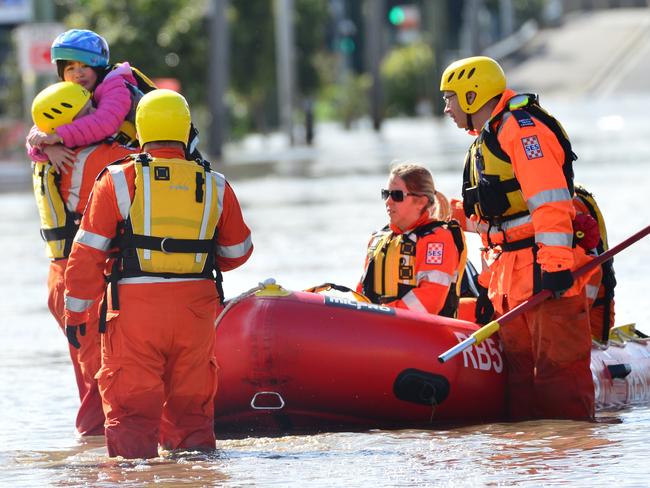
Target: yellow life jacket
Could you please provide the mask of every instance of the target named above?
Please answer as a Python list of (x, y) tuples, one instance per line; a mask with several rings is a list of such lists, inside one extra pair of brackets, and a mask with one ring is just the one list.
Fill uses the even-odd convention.
[(41, 223), (40, 230), (41, 235), (46, 244), (46, 253), (49, 259), (63, 259), (69, 256), (73, 240), (79, 225), (79, 215), (69, 210), (62, 198), (59, 188), (60, 174), (55, 172), (54, 167), (48, 162), (32, 162), (32, 179), (34, 195), (37, 203)]
[(454, 317), (457, 311), (461, 283), (466, 261), (466, 249), (461, 228), (456, 221), (444, 222), (438, 221), (423, 225), (408, 233), (395, 236), (388, 226), (376, 233), (369, 246), (368, 253), (368, 264), (362, 281), (363, 285), (363, 294), (374, 303), (385, 303), (400, 299), (417, 286), (417, 278), (415, 274), (416, 248), (417, 239), (421, 238), (434, 232), (436, 228), (443, 227), (451, 231), (458, 251), (459, 259), (456, 282), (450, 287), (445, 303), (439, 315)]
[(124, 224), (124, 232), (118, 240), (122, 261), (121, 278), (141, 276), (214, 278), (212, 273), (215, 268), (214, 254), (217, 225), (221, 213), (225, 180), (223, 176), (195, 162), (182, 159), (156, 159), (144, 153), (133, 158), (135, 162), (135, 193), (128, 217)]
[(570, 141), (560, 123), (552, 116), (539, 106), (537, 96), (532, 94), (523, 94), (512, 97), (504, 109), (492, 117), (485, 125), (471, 147), (465, 161), (462, 193), (464, 209), (467, 216), (476, 215), (483, 220), (494, 224), (514, 219), (529, 214), (520, 186), (515, 176), (510, 158), (500, 146), (497, 135), (505, 117), (514, 116), (521, 128), (534, 125), (532, 118), (539, 120), (551, 130), (558, 140), (565, 153), (563, 169), (569, 191), (573, 195), (573, 161), (577, 158), (572, 151)]
[[(614, 304), (615, 288), (617, 283), (613, 266), (613, 260), (611, 259), (601, 264), (602, 274), (602, 279), (601, 281), (604, 293), (595, 300), (592, 307), (603, 307), (603, 320), (600, 337), (597, 339), (607, 342), (610, 329), (614, 325), (611, 321), (611, 311)], [(590, 215), (597, 221), (600, 234), (600, 240), (595, 250), (599, 255), (608, 250), (607, 232), (603, 215), (593, 195), (580, 185), (575, 185), (575, 198), (579, 199), (588, 210)]]
[(607, 234), (604, 218), (596, 201), (592, 194), (580, 185), (575, 185), (575, 197), (581, 201), (588, 210), (590, 215), (595, 219), (598, 224), (600, 236), (600, 241), (597, 248), (597, 252), (600, 254), (609, 249), (608, 245)]

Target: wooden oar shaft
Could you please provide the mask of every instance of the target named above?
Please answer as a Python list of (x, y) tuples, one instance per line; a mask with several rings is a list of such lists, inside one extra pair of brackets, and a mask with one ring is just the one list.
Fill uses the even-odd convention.
[[(438, 356), (438, 360), (443, 363), (475, 344), (479, 344), (492, 335), (497, 332), (499, 328), (523, 313), (531, 309), (552, 296), (552, 292), (548, 290), (542, 290), (503, 315), (497, 320), (489, 323), (475, 332), (468, 338)], [(576, 270), (572, 274), (575, 280), (605, 262), (621, 251), (644, 237), (650, 233), (650, 224), (623, 241), (590, 261)]]

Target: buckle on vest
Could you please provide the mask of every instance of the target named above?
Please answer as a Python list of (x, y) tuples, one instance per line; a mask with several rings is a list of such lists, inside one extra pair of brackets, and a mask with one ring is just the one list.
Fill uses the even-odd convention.
[(167, 251), (165, 248), (165, 241), (166, 241), (171, 238), (167, 237), (163, 237), (160, 243), (160, 250), (165, 254), (170, 254), (171, 251)]

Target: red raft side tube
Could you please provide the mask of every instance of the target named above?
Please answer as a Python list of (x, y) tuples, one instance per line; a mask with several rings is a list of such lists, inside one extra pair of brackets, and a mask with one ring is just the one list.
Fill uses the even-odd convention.
[(503, 355), (496, 337), (444, 364), (437, 362), (437, 355), (458, 343), (478, 328), (472, 323), (306, 292), (286, 292), (285, 296), (249, 296), (230, 308), (218, 322), (216, 334), (216, 355), (219, 366), (219, 384), (215, 402), (215, 429), (219, 437), (237, 435), (271, 435), (339, 430), (358, 430), (372, 428), (424, 428), (439, 424), (488, 422), (503, 418), (505, 374)]

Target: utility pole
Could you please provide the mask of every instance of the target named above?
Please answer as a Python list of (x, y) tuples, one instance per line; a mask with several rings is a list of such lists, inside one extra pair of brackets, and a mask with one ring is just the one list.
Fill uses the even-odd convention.
[(464, 19), (461, 37), (461, 53), (462, 57), (466, 57), (479, 55), (481, 49), (479, 37), (480, 32), (479, 25), (479, 14), (482, 4), (482, 0), (465, 0), (464, 13)]
[(499, 0), (500, 28), (500, 37), (505, 38), (513, 34), (514, 30), (514, 15), (513, 0)]
[(424, 21), (426, 26), (425, 31), (429, 32), (431, 37), (430, 41), (434, 55), (434, 69), (432, 74), (433, 94), (433, 102), (432, 106), (434, 114), (439, 116), (443, 114), (444, 106), (441, 95), (438, 90), (441, 76), (448, 60), (448, 37), (449, 13), (447, 0), (426, 0), (424, 3)]
[(372, 85), (370, 91), (370, 106), (374, 131), (380, 131), (383, 118), (383, 90), (380, 70), (380, 66), (384, 53), (384, 45), (383, 26), (385, 10), (383, 0), (367, 0), (364, 4), (364, 15), (366, 26), (364, 30), (365, 40), (367, 65), (372, 79)]
[(274, 7), (276, 58), (276, 72), (278, 88), (278, 99), (281, 124), (288, 138), (290, 145), (294, 146), (293, 115), (295, 84), (296, 77), (295, 72), (294, 31), (293, 0), (274, 0)]
[(209, 47), (208, 100), (211, 117), (209, 129), (209, 152), (211, 157), (221, 159), (223, 155), (223, 146), (227, 131), (227, 113), (224, 98), (229, 81), (229, 33), (227, 17), (226, 13), (229, 5), (229, 0), (212, 0), (209, 16)]

